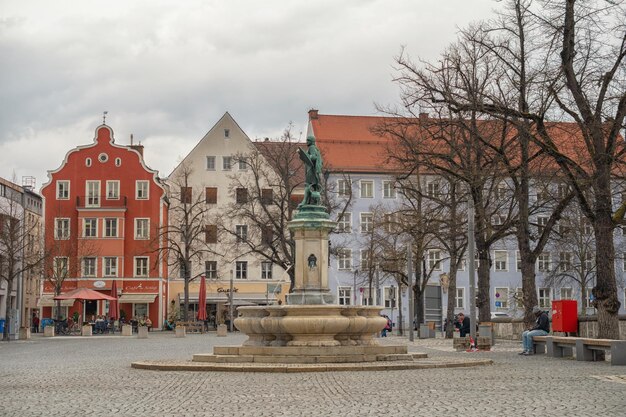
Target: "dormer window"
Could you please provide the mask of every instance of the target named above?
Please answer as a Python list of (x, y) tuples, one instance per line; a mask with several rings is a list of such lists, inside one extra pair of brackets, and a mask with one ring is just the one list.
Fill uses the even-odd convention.
[(229, 138), (230, 136), (230, 129), (224, 129), (224, 136), (225, 138)]

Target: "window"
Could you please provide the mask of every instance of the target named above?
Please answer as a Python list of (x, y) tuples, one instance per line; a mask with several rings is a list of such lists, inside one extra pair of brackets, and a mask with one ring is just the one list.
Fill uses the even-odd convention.
[(217, 204), (217, 187), (206, 187), (205, 190), (205, 194), (206, 204)]
[(222, 166), (224, 171), (230, 171), (232, 168), (232, 157), (230, 156), (223, 156), (222, 159)]
[(567, 287), (564, 287), (560, 288), (560, 299), (563, 300), (571, 300), (573, 295), (572, 288)]
[(428, 266), (429, 270), (432, 270), (437, 271), (441, 270), (441, 251), (439, 250), (429, 250), (428, 253)]
[(491, 225), (494, 226), (501, 226), (503, 225), (505, 221), (505, 217), (499, 214), (496, 214), (491, 217)]
[(122, 162), (121, 157), (120, 159), (119, 157), (115, 159), (115, 163), (116, 167), (122, 166), (121, 165)]
[(97, 219), (95, 218), (84, 218), (83, 221), (83, 236), (86, 237), (97, 237)]
[(217, 261), (205, 261), (205, 277), (208, 279), (217, 279)]
[(148, 304), (146, 303), (133, 303), (133, 316), (136, 317), (143, 317), (148, 315)]
[(267, 261), (263, 261), (262, 263), (261, 261), (261, 279), (272, 279), (272, 274), (273, 266), (272, 262)]
[(229, 138), (230, 136), (230, 129), (224, 129), (224, 136), (225, 138)]
[(100, 203), (100, 181), (86, 181), (86, 207), (99, 207)]
[(148, 275), (148, 268), (149, 258), (147, 257), (135, 257), (135, 267), (134, 269), (135, 273), (134, 277), (147, 277)]
[(92, 160), (91, 158), (87, 158), (86, 157), (85, 162), (86, 167), (91, 167), (92, 165)]
[(366, 287), (362, 289), (362, 305), (376, 305), (377, 303), (376, 297), (375, 288), (372, 288), (372, 292), (370, 293), (370, 287)]
[(248, 167), (248, 165), (247, 161), (245, 157), (240, 157), (238, 160), (238, 169), (241, 171), (246, 171)]
[(347, 180), (338, 180), (337, 185), (338, 191), (338, 195), (341, 196), (347, 196), (351, 195), (351, 181)]
[(586, 292), (584, 300), (582, 300), (583, 307), (586, 308), (591, 308), (595, 307), (592, 304), (593, 300), (592, 287), (586, 287)]
[(385, 230), (389, 233), (394, 233), (398, 232), (399, 228), (399, 226), (398, 213), (386, 213), (385, 215), (384, 213)]
[(69, 199), (70, 191), (70, 181), (57, 181), (56, 185), (57, 189), (57, 200), (67, 200)]
[(565, 237), (568, 236), (569, 232), (571, 231), (571, 227), (568, 221), (564, 219), (558, 222), (558, 226), (557, 227), (558, 233), (561, 237)]
[(495, 271), (508, 271), (508, 251), (504, 250), (495, 250), (494, 253), (494, 263)]
[(497, 187), (496, 190), (496, 198), (499, 200), (505, 200), (507, 199), (508, 191), (508, 185), (504, 182), (500, 182)]
[(361, 270), (368, 270), (371, 266), (372, 258), (371, 253), (372, 255), (371, 250), (361, 250), (360, 253), (360, 259), (361, 261), (360, 266)]
[(352, 291), (351, 287), (338, 287), (338, 304), (341, 305), (351, 305), (351, 291)]
[(455, 308), (458, 309), (464, 309), (464, 292), (465, 288), (461, 287), (457, 287), (456, 289), (455, 302)]
[(117, 276), (117, 257), (104, 257), (104, 274), (102, 274), (106, 277), (113, 277)]
[(427, 195), (432, 198), (438, 198), (440, 194), (440, 187), (439, 183), (435, 181), (432, 181), (427, 183)]
[(54, 233), (55, 239), (60, 240), (65, 240), (69, 239), (70, 235), (70, 218), (55, 218), (55, 226)]
[(521, 256), (520, 251), (516, 251), (516, 269), (517, 271), (521, 271), (522, 264), (521, 260)]
[(583, 231), (584, 235), (589, 236), (593, 234), (593, 229), (590, 223), (587, 219), (584, 219), (582, 220), (583, 224)]
[(367, 233), (372, 231), (373, 229), (373, 214), (371, 213), (360, 213), (360, 232), (363, 233)]
[(54, 277), (59, 278), (63, 278), (68, 276), (69, 270), (69, 257), (55, 257), (53, 266), (54, 268)]
[(136, 199), (139, 200), (147, 200), (149, 197), (149, 185), (148, 181), (136, 181)]
[(373, 198), (374, 194), (373, 193), (373, 188), (374, 186), (373, 181), (369, 180), (361, 180), (360, 183), (360, 197), (363, 198)]
[(209, 170), (214, 170), (216, 169), (215, 164), (215, 156), (206, 156), (206, 169)]
[(269, 205), (273, 204), (273, 190), (271, 189), (262, 189), (261, 192), (261, 203), (265, 205)]
[[(337, 232), (340, 233), (351, 233), (351, 213), (344, 213), (338, 217), (337, 222)], [(626, 261), (625, 264), (626, 266)]]
[(550, 288), (539, 288), (538, 293), (538, 303), (540, 308), (551, 308), (551, 293)]
[(95, 277), (96, 275), (96, 263), (97, 261), (95, 257), (84, 257), (82, 263), (82, 273), (84, 277)]
[(205, 243), (217, 243), (217, 225), (206, 225), (205, 228)]
[(100, 153), (98, 156), (98, 160), (102, 163), (104, 163), (108, 161), (108, 155), (105, 153)]
[(237, 188), (236, 191), (236, 203), (239, 204), (246, 204), (248, 201), (248, 190), (245, 188)]
[(191, 204), (192, 202), (192, 188), (190, 187), (180, 187), (180, 195), (181, 203), (184, 204)]
[(514, 294), (512, 302), (514, 308), (518, 309), (522, 309), (524, 307), (524, 303), (523, 290), (521, 287), (517, 287)]
[(385, 308), (395, 308), (396, 306), (396, 287), (384, 287), (383, 291), (384, 303)]
[(394, 186), (394, 182), (392, 181), (383, 181), (383, 198), (396, 198), (396, 190)]
[(273, 229), (271, 225), (263, 225), (265, 226), (261, 226), (261, 243), (267, 245), (272, 245), (274, 236)]
[(236, 229), (235, 231), (236, 237), (236, 241), (237, 243), (241, 243), (247, 241), (247, 234), (248, 228), (247, 230), (247, 225), (236, 225)]
[(538, 237), (540, 237), (543, 233), (547, 224), (548, 221), (548, 217), (544, 216), (538, 216), (537, 219), (537, 229)]
[(585, 256), (585, 263), (584, 261), (585, 269), (586, 271), (590, 271), (594, 269), (594, 254), (590, 252), (587, 252)]
[(104, 236), (107, 237), (117, 237), (118, 225), (118, 219), (116, 218), (106, 218), (105, 221), (105, 231)]
[(509, 287), (494, 287), (495, 303), (495, 307), (498, 309), (508, 309), (509, 305)]
[(540, 186), (537, 192), (537, 203), (541, 204), (546, 203), (549, 199), (549, 192), (546, 185), (542, 186)]
[(116, 200), (120, 198), (119, 197), (120, 182), (116, 180), (117, 181), (106, 181), (106, 199), (112, 200)]
[(352, 250), (348, 248), (340, 248), (337, 253), (338, 261), (338, 269), (341, 270), (348, 270), (352, 268)]
[(236, 261), (235, 278), (238, 279), (247, 279), (248, 269), (248, 262), (246, 261)]
[(550, 268), (550, 254), (545, 252), (540, 254), (539, 254), (537, 258), (537, 267), (538, 271), (544, 272), (548, 272)]
[(149, 239), (150, 235), (149, 230), (149, 219), (147, 218), (136, 218), (135, 221), (135, 239)]
[(570, 271), (572, 267), (571, 260), (572, 262), (572, 254), (569, 252), (560, 252), (559, 255), (559, 271), (562, 272)]
[(558, 184), (557, 189), (557, 197), (560, 199), (564, 199), (569, 193), (569, 188), (567, 184)]

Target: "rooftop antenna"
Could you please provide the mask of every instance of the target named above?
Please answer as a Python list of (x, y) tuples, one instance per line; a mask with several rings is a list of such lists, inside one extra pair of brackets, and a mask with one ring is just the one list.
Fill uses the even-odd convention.
[(108, 113), (108, 111), (104, 111), (103, 114), (103, 125), (106, 125), (106, 117)]

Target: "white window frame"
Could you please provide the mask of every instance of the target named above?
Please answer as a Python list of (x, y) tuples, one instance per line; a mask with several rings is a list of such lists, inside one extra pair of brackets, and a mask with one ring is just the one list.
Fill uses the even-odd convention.
[(246, 157), (240, 157), (238, 161), (238, 170), (241, 171), (247, 171), (248, 167), (247, 161)]
[(120, 181), (118, 180), (107, 180), (106, 183), (106, 192), (105, 199), (108, 200), (119, 200), (120, 198)]
[(272, 280), (273, 278), (273, 262), (269, 261), (262, 261), (261, 264), (261, 279)]
[(360, 180), (359, 186), (360, 190), (360, 198), (368, 198), (366, 199), (374, 198), (374, 181), (372, 180)]
[(443, 252), (439, 249), (430, 249), (427, 254), (428, 268), (429, 271), (441, 271), (442, 269), (442, 265), (441, 252)]
[(337, 180), (337, 188), (338, 196), (344, 197), (350, 195), (352, 187), (352, 183), (350, 180), (340, 179), (342, 180)]
[(235, 264), (235, 279), (248, 279), (248, 261), (236, 261)]
[(521, 271), (522, 262), (521, 259), (521, 254), (519, 250), (516, 250), (516, 271)]
[[(501, 307), (495, 307), (496, 309), (501, 310), (507, 310), (509, 307), (509, 291), (510, 291), (509, 287), (494, 287), (494, 307), (497, 300), (501, 303)], [(500, 293), (500, 297), (496, 298), (496, 294), (497, 294)], [(503, 292), (505, 296), (502, 296)]]
[(542, 235), (543, 231), (548, 223), (549, 217), (545, 216), (537, 216), (537, 234), (538, 238)]
[(102, 267), (103, 269), (103, 277), (118, 277), (118, 257), (103, 257)]
[(133, 268), (134, 277), (148, 277), (150, 268), (149, 265), (149, 257), (145, 256), (134, 257), (134, 270)]
[(367, 249), (361, 249), (360, 252), (360, 269), (363, 271), (370, 270), (368, 269), (372, 266), (367, 264), (371, 262), (371, 250)]
[[(582, 304), (585, 309), (590, 308), (595, 308), (591, 305), (591, 301), (592, 291), (593, 287), (587, 287), (586, 290), (586, 294), (587, 296), (585, 300), (581, 300)], [(582, 296), (582, 292), (581, 290), (581, 294)]]
[(213, 171), (217, 170), (216, 169), (216, 157), (214, 156), (208, 156), (207, 154), (206, 159), (206, 170)]
[[(218, 268), (217, 261), (212, 260), (210, 261), (205, 261), (205, 278), (208, 279), (216, 279), (218, 278), (217, 269)], [(209, 268), (210, 265), (213, 268)]]
[(370, 291), (369, 286), (365, 286), (362, 288), (361, 295), (361, 305), (367, 306), (371, 305), (373, 306), (377, 305), (376, 289), (373, 285), (372, 287), (372, 291), (371, 296), (372, 301), (370, 305), (369, 300)]
[[(508, 251), (506, 250), (494, 250), (494, 271), (503, 272), (508, 272)], [(500, 259), (498, 258), (503, 256), (501, 255), (504, 255), (504, 259)]]
[(337, 254), (337, 266), (338, 270), (352, 270), (352, 248), (339, 248)]
[[(547, 309), (551, 308), (552, 294), (552, 289), (549, 287), (542, 287), (537, 289), (538, 297), (538, 305), (540, 308)], [(547, 298), (546, 295), (546, 290), (547, 292)]]
[[(71, 235), (71, 225), (70, 218), (55, 218), (54, 229), (54, 240), (68, 240)], [(63, 227), (59, 226), (63, 223)]]
[(225, 171), (231, 171), (232, 169), (232, 156), (222, 156), (222, 170)]
[(560, 272), (566, 272), (571, 270), (572, 268), (572, 259), (573, 257), (571, 252), (559, 252), (559, 267), (558, 267)]
[(465, 287), (458, 287), (456, 288), (455, 301), (455, 309), (464, 309), (465, 307)]
[(394, 186), (394, 181), (387, 180), (383, 180), (382, 182), (383, 198), (388, 199), (393, 199), (397, 198), (397, 194), (396, 190)]
[(369, 233), (373, 230), (374, 224), (373, 213), (369, 212), (361, 212), (359, 216), (360, 216), (360, 233)]
[[(561, 286), (559, 295), (561, 300), (569, 300), (573, 299), (573, 288), (571, 287), (562, 287)], [(566, 293), (567, 291), (568, 293), (569, 294), (564, 294), (564, 289)]]
[[(83, 237), (86, 238), (97, 238), (98, 236), (98, 218), (95, 218), (92, 217), (88, 218), (84, 218), (82, 219), (83, 225)], [(90, 221), (95, 221), (95, 226), (93, 229), (93, 234), (88, 236), (87, 231), (87, 225), (92, 222)], [(92, 228), (88, 229), (92, 231)]]
[(149, 181), (143, 180), (136, 180), (135, 192), (135, 196), (136, 200), (148, 200), (149, 198)]
[[(61, 256), (57, 257), (54, 257), (53, 262), (54, 273), (56, 277), (61, 278), (65, 278), (69, 277), (69, 257), (65, 256)], [(59, 268), (64, 268), (64, 272), (56, 274), (58, 270), (59, 272)], [(63, 263), (65, 265), (59, 265), (59, 263)]]
[(236, 242), (239, 243), (243, 243), (247, 241), (248, 237), (248, 225), (238, 224), (236, 225), (235, 226), (235, 230)]
[(385, 308), (396, 308), (397, 304), (397, 299), (396, 288), (398, 287), (392, 286), (384, 286), (382, 293), (383, 300), (381, 300)]
[[(119, 237), (119, 235), (120, 223), (118, 218), (113, 218), (109, 217), (104, 219), (103, 236), (103, 237), (108, 238), (115, 238)], [(112, 227), (114, 225), (115, 229), (115, 233), (114, 235), (110, 234), (110, 228), (108, 224), (109, 221), (114, 221), (114, 223), (110, 223)]]
[(427, 191), (427, 195), (432, 198), (439, 198), (441, 191), (440, 182), (436, 180), (431, 180), (433, 181), (428, 181), (426, 184)]
[(351, 233), (352, 231), (352, 213), (348, 212), (344, 213), (338, 217), (337, 224), (337, 233)]
[(85, 207), (100, 207), (100, 202), (101, 180), (86, 180), (85, 187)]
[[(150, 218), (134, 218), (134, 240), (146, 240), (150, 238)], [(145, 223), (144, 227), (140, 227), (140, 223)]]
[[(551, 261), (551, 257), (549, 252), (541, 252), (537, 257), (537, 271), (540, 272), (548, 272), (550, 271)], [(543, 259), (544, 256), (548, 257), (546, 258), (548, 259)]]
[[(81, 261), (81, 271), (83, 276), (86, 277), (96, 277), (97, 275), (97, 257), (83, 257)], [(87, 260), (93, 261), (93, 265), (89, 265), (90, 267), (91, 268), (87, 268)]]
[[(56, 183), (56, 199), (59, 200), (69, 200), (70, 198), (70, 181), (68, 180), (58, 180)], [(62, 185), (66, 186), (66, 188), (62, 187)]]
[(337, 288), (337, 301), (339, 305), (352, 305), (352, 287), (344, 286), (340, 286), (338, 287)]

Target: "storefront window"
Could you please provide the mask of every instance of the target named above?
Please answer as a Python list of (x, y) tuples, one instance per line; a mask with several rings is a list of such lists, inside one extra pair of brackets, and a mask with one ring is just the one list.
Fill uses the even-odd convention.
[(133, 304), (133, 316), (137, 318), (141, 318), (148, 315), (148, 304), (146, 303), (137, 303)]

